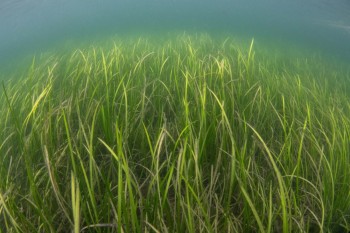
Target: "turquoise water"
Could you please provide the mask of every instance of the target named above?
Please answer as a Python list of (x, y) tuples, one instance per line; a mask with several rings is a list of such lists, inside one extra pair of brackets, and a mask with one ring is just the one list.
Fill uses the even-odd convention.
[(132, 33), (159, 33), (176, 31), (199, 32), (206, 32), (213, 35), (223, 34), (229, 34), (248, 39), (253, 38), (257, 41), (273, 44), (277, 43), (287, 46), (294, 46), (311, 49), (324, 55), (339, 58), (345, 61), (350, 60), (350, 2), (346, 0), (331, 1), (327, 0), (290, 1), (232, 0), (205, 1), (175, 0), (125, 1), (91, 0), (87, 1), (77, 0), (70, 1), (66, 0), (57, 1), (51, 0), (3, 0), (0, 4), (0, 67), (12, 67), (22, 58), (42, 53), (65, 43), (80, 43), (84, 41), (92, 41), (109, 36)]

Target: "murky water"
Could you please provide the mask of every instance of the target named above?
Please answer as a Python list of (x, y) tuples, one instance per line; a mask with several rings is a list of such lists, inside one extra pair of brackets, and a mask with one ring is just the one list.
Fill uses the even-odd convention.
[(321, 52), (325, 56), (332, 56), (350, 61), (350, 0), (310, 0), (306, 1), (298, 0), (289, 1), (283, 0), (230, 0), (205, 1), (193, 0), (155, 0), (143, 1), (139, 0), (131, 1), (91, 0), (86, 1), (78, 0), (1, 0), (0, 5), (0, 64), (15, 64), (21, 57), (45, 51), (70, 41), (87, 41), (119, 34), (136, 33), (146, 33), (180, 31), (195, 32), (205, 32), (215, 35), (224, 33), (246, 38), (250, 38), (272, 44), (278, 42), (287, 45), (295, 45)]

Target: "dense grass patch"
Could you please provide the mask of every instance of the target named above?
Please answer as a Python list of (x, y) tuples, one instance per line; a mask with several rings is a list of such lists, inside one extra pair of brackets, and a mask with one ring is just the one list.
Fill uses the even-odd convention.
[(202, 35), (198, 36), (183, 35), (170, 40), (116, 40), (113, 45), (76, 50), (73, 54), (47, 57), (45, 61), (34, 61), (26, 76), (17, 81), (7, 81), (2, 84), (0, 107), (0, 231), (6, 232), (251, 232), (345, 232), (350, 230), (350, 98), (348, 94), (349, 73), (328, 68), (320, 59), (278, 59), (262, 53), (254, 52), (254, 43), (243, 49), (229, 39), (221, 40)]

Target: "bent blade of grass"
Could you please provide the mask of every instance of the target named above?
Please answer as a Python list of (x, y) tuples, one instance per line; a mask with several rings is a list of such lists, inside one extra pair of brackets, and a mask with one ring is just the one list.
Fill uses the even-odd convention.
[(216, 94), (208, 87), (206, 88), (211, 92), (220, 108), (222, 116), (224, 121), (223, 121), (227, 129), (231, 143), (231, 153), (229, 153), (230, 159), (231, 157), (230, 163), (231, 161), (230, 172), (229, 192), (230, 195), (227, 197), (226, 204), (226, 209), (230, 209), (229, 208), (231, 197), (233, 190), (235, 181), (236, 161), (236, 155), (235, 151), (236, 144), (230, 122), (224, 108), (224, 102), (221, 102)]
[[(79, 232), (85, 232), (87, 230), (92, 230), (89, 232), (93, 231), (91, 232), (102, 232), (96, 229), (101, 228), (112, 228), (112, 229), (117, 227), (117, 225), (115, 224), (103, 223), (99, 223), (101, 224), (94, 224), (83, 227)], [(123, 229), (121, 232), (122, 233), (124, 233)], [(91, 229), (95, 229), (95, 231), (93, 230)], [(114, 232), (113, 229), (112, 232)], [(104, 232), (106, 231), (101, 231)], [(109, 232), (108, 230), (107, 232)]]
[[(77, 155), (81, 170), (85, 183), (87, 190), (89, 199), (91, 204), (91, 208), (93, 212), (92, 214), (89, 207), (89, 211), (90, 215), (97, 223), (99, 220), (99, 216), (97, 206), (97, 201), (96, 199), (94, 187), (90, 187), (92, 186), (90, 185), (94, 183), (94, 180), (89, 180), (86, 167), (82, 160), (80, 155), (78, 151), (77, 154)], [(75, 174), (78, 175), (80, 174)], [(83, 192), (85, 191), (84, 189)]]
[[(330, 187), (327, 187), (327, 185), (324, 185), (323, 190), (327, 196), (329, 195), (327, 192), (329, 188), (330, 190), (330, 204), (329, 213), (327, 213), (331, 216), (333, 215), (334, 207), (334, 203), (336, 194), (334, 177), (332, 167), (327, 158), (327, 156), (324, 152), (322, 147), (320, 145), (316, 145), (321, 156), (319, 164), (320, 164), (320, 168), (318, 169), (321, 169), (321, 162), (324, 161), (326, 169), (330, 172), (327, 173), (330, 175), (322, 177), (317, 177), (320, 179), (330, 179)], [(322, 219), (322, 224), (324, 220), (325, 219)], [(328, 220), (331, 221), (331, 218)], [(320, 173), (322, 172), (317, 172)]]
[(245, 198), (248, 203), (249, 207), (250, 207), (253, 214), (258, 225), (259, 229), (260, 232), (265, 233), (265, 230), (261, 219), (249, 195), (243, 186), (242, 181), (237, 177), (236, 177), (240, 184), (240, 188)]
[(283, 232), (285, 233), (289, 232), (289, 225), (287, 209), (287, 198), (285, 189), (285, 185), (283, 179), (283, 178), (276, 164), (273, 156), (270, 150), (261, 136), (250, 124), (246, 122), (248, 126), (254, 133), (257, 137), (265, 150), (271, 163), (276, 176), (278, 181), (280, 193), (280, 198), (282, 210), (283, 228)]
[[(204, 217), (205, 225), (207, 228), (207, 232), (213, 232), (208, 214), (203, 205), (202, 202), (199, 197), (194, 190), (186, 177), (181, 174), (181, 180), (185, 182), (186, 186), (186, 197), (188, 213), (189, 222), (194, 225), (193, 221), (193, 217), (191, 212), (195, 210), (190, 209), (193, 208), (193, 205), (191, 205), (191, 200), (189, 199), (190, 195), (194, 198), (201, 212)], [(194, 231), (195, 227), (195, 226), (191, 226)], [(188, 191), (189, 189), (189, 193)]]
[(251, 41), (248, 53), (248, 65), (250, 62), (252, 58), (253, 60), (254, 54), (253, 49), (254, 41), (254, 37)]
[[(297, 179), (302, 181), (309, 185), (313, 190), (313, 192), (304, 191), (312, 197), (317, 201), (318, 201), (321, 209), (321, 218), (319, 221), (319, 218), (313, 212), (313, 215), (318, 223), (321, 230), (324, 228), (325, 210), (326, 212), (325, 205), (323, 199), (323, 197), (320, 189), (313, 183), (309, 180), (303, 177), (295, 175), (286, 175), (286, 177), (289, 177)], [(308, 210), (311, 211), (311, 209)]]
[(32, 116), (34, 115), (41, 101), (50, 93), (52, 86), (52, 84), (48, 84), (50, 85), (47, 85), (37, 98), (32, 107), (30, 112), (28, 114), (23, 123), (24, 128), (26, 128), (31, 117)]
[(67, 141), (70, 154), (71, 161), (73, 168), (74, 173), (77, 174), (78, 174), (77, 171), (76, 163), (75, 161), (73, 148), (72, 144), (72, 140), (70, 134), (70, 130), (66, 115), (65, 111), (66, 110), (62, 109), (62, 113), (65, 129), (66, 135), (67, 137)]
[(140, 59), (139, 60), (136, 64), (133, 70), (134, 75), (135, 74), (138, 68), (141, 66), (145, 59), (155, 53), (156, 52), (151, 52), (147, 54)]
[[(100, 101), (95, 108), (92, 119), (91, 126), (88, 126), (89, 135), (87, 134), (85, 128), (84, 130), (84, 125), (80, 117), (80, 112), (79, 110), (77, 111), (79, 116), (79, 124), (82, 131), (83, 136), (87, 145), (85, 147), (88, 153), (89, 159), (89, 182), (90, 182), (87, 186), (89, 190), (95, 190), (95, 186), (96, 182), (94, 181), (98, 180), (98, 174), (102, 174), (99, 168), (96, 163), (94, 156), (94, 148), (95, 144), (94, 143), (96, 118), (99, 109), (100, 103)], [(85, 177), (87, 172), (84, 170), (86, 170), (84, 164), (81, 163), (81, 167)], [(91, 193), (91, 200), (95, 200), (94, 192), (88, 192)], [(97, 181), (98, 190), (100, 190), (99, 184)], [(85, 178), (87, 183), (88, 182), (87, 178)]]
[(212, 91), (209, 87), (207, 87), (210, 92), (211, 92), (219, 106), (221, 111), (222, 117), (224, 118), (224, 122), (228, 130), (229, 136), (231, 140), (231, 143), (234, 144), (234, 139), (231, 126), (225, 110), (224, 107), (224, 103), (223, 101), (221, 102), (218, 97), (215, 93), (216, 92)]
[[(281, 115), (275, 107), (273, 103), (270, 100), (270, 105), (275, 113), (279, 121), (281, 126), (282, 126), (284, 134), (284, 140), (286, 140), (288, 134), (287, 131), (287, 126), (288, 126), (286, 121), (285, 110), (285, 104), (284, 97), (282, 94), (282, 110), (283, 112)], [(282, 117), (280, 116), (282, 115)]]
[(166, 185), (163, 191), (163, 196), (161, 205), (163, 210), (165, 208), (165, 204), (167, 200), (166, 198), (168, 194), (170, 187), (171, 182), (173, 177), (173, 173), (175, 166), (175, 164), (172, 164), (172, 165), (168, 171), (166, 175), (167, 177), (168, 175), (168, 179), (163, 181), (165, 182), (166, 180)]
[[(47, 217), (51, 217), (49, 215), (47, 216), (42, 209), (37, 206), (30, 198), (25, 197), (24, 200), (28, 202), (34, 209), (38, 214), (41, 219), (43, 219), (46, 224), (47, 226), (48, 224), (49, 230), (50, 232), (54, 232), (54, 229), (51, 222), (49, 221)], [(31, 231), (36, 230), (37, 230), (35, 226), (29, 221), (31, 220), (27, 220), (27, 224), (30, 226), (31, 230)], [(42, 225), (43, 228), (45, 226), (43, 222)], [(28, 230), (27, 228), (26, 230)]]
[(107, 149), (112, 155), (115, 160), (117, 161), (118, 165), (118, 196), (117, 215), (118, 227), (117, 229), (118, 233), (119, 233), (123, 232), (122, 223), (123, 220), (122, 219), (124, 207), (123, 188), (123, 169), (122, 162), (121, 160), (110, 146), (106, 144), (103, 140), (99, 138), (99, 140)]
[(108, 86), (108, 71), (106, 61), (106, 57), (103, 50), (101, 51), (102, 61), (103, 69), (105, 81), (105, 85)]
[(44, 145), (43, 151), (45, 163), (47, 168), (50, 180), (51, 186), (52, 186), (55, 197), (65, 216), (69, 222), (73, 225), (73, 221), (72, 221), (70, 216), (66, 207), (67, 204), (65, 200), (61, 194), (59, 190), (58, 185), (52, 170), (48, 153), (46, 145)]
[[(294, 169), (292, 173), (292, 175), (297, 174), (295, 175), (299, 176), (301, 163), (301, 159), (303, 146), (305, 134), (306, 129), (308, 121), (308, 119), (306, 118), (303, 125), (301, 139), (300, 137), (300, 142), (298, 150), (297, 158), (297, 162)], [(297, 196), (299, 196), (299, 182), (297, 179), (296, 188)]]
[(159, 165), (160, 159), (161, 149), (164, 143), (166, 134), (165, 126), (163, 126), (160, 133), (154, 146), (152, 146), (150, 139), (150, 137), (146, 127), (143, 122), (142, 122), (149, 145), (150, 149), (152, 153), (151, 155), (152, 157), (152, 166), (151, 170), (152, 170), (154, 175), (151, 182), (149, 186), (152, 187), (154, 182), (155, 184), (156, 182), (158, 198), (159, 203), (162, 203), (162, 198), (160, 186), (160, 179), (161, 181), (160, 173), (161, 169)]
[[(126, 187), (128, 191), (129, 198), (129, 202), (131, 209), (131, 223), (133, 232), (139, 232), (141, 231), (138, 218), (136, 214), (137, 212), (137, 206), (135, 202), (135, 197), (133, 189), (133, 182), (130, 168), (127, 160), (123, 151), (122, 135), (117, 123), (116, 123), (116, 131), (117, 145), (116, 143), (117, 149), (117, 153), (105, 142), (99, 138), (99, 140), (107, 149), (112, 155), (118, 163), (118, 201), (123, 196), (119, 195), (122, 193), (121, 187), (122, 189), (122, 185), (123, 180), (119, 177), (122, 177), (122, 171), (124, 171), (125, 177)], [(118, 224), (119, 231), (121, 231), (121, 225)], [(118, 208), (120, 208), (121, 203), (119, 203)], [(121, 216), (118, 217), (121, 218)]]
[[(128, 131), (129, 125), (128, 108), (129, 107), (128, 102), (128, 93), (126, 87), (123, 82), (122, 87), (123, 85), (123, 87), (124, 106), (125, 106), (124, 114), (125, 120), (124, 118), (125, 122), (125, 127), (124, 132), (129, 133)], [(119, 132), (120, 134), (119, 130), (120, 129), (115, 129)]]
[(146, 220), (145, 223), (145, 224), (151, 228), (155, 233), (162, 233), (158, 230), (157, 229), (157, 228)]
[(162, 70), (163, 72), (164, 67), (167, 62), (169, 58), (168, 56), (162, 63), (159, 73), (160, 77), (162, 74)]
[(0, 205), (1, 209), (4, 209), (6, 213), (9, 218), (12, 225), (15, 229), (16, 232), (23, 232), (17, 222), (16, 217), (17, 216), (13, 216), (13, 215), (10, 210), (11, 210), (11, 207), (9, 208), (6, 203), (6, 196), (1, 193), (0, 194)]

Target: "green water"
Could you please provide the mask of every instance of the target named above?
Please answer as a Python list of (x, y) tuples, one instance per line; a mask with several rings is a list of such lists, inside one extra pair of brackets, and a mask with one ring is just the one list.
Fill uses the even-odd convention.
[(278, 43), (284, 46), (293, 46), (310, 49), (315, 52), (320, 52), (325, 56), (335, 57), (348, 61), (350, 48), (348, 43), (350, 36), (349, 30), (350, 22), (349, 16), (350, 8), (349, 3), (343, 0), (336, 3), (330, 3), (325, 0), (321, 1), (259, 1), (255, 0), (243, 1), (236, 0), (203, 1), (186, 1), (182, 0), (162, 1), (116, 1), (104, 0), (83, 2), (78, 0), (70, 1), (28, 1), (20, 0), (14, 1), (6, 0), (0, 4), (0, 64), (7, 64), (12, 65), (25, 56), (43, 53), (50, 49), (61, 48), (61, 44), (73, 42), (78, 46), (81, 41), (95, 41), (101, 38), (132, 33), (142, 34), (163, 33), (176, 31), (199, 32), (205, 32), (215, 36), (223, 34), (229, 34), (249, 40), (254, 37), (258, 43)]

